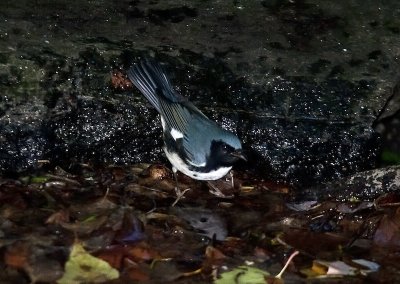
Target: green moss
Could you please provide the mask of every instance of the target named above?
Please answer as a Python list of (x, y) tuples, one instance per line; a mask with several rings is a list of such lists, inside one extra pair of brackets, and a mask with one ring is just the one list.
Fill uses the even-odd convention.
[(383, 161), (387, 163), (394, 164), (400, 164), (400, 154), (389, 150), (384, 150), (381, 155), (382, 162)]

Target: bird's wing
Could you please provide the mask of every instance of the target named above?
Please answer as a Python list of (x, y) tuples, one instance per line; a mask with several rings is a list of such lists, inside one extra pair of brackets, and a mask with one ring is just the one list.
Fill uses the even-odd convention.
[(205, 120), (199, 117), (194, 117), (192, 122), (191, 127), (186, 130), (185, 135), (183, 139), (183, 147), (187, 162), (191, 164), (196, 167), (205, 167), (207, 162), (207, 157), (210, 153), (211, 142), (212, 134), (209, 132), (212, 131), (214, 126), (213, 122), (209, 120)]
[(172, 85), (163, 69), (161, 65), (155, 61), (150, 59), (145, 59), (133, 66), (128, 72), (128, 77), (132, 82), (158, 111), (164, 121), (164, 129), (165, 135), (169, 135), (168, 139), (174, 139), (179, 148), (180, 154), (184, 155), (188, 162), (190, 161), (193, 165), (198, 166), (205, 163), (206, 151), (210, 146), (205, 144), (208, 140), (204, 137), (209, 133), (204, 133), (204, 129), (207, 129), (208, 124), (215, 125), (206, 116), (184, 97), (180, 95), (173, 89)]
[(191, 163), (193, 166), (200, 167), (205, 166), (206, 157), (210, 148), (209, 133), (210, 129), (212, 131), (215, 126), (214, 122), (210, 120), (202, 113), (190, 103), (170, 103), (166, 101), (161, 101), (160, 103), (162, 116), (165, 121), (166, 129), (164, 129), (166, 135), (170, 135), (175, 141), (177, 145), (179, 153), (185, 157), (187, 162)]

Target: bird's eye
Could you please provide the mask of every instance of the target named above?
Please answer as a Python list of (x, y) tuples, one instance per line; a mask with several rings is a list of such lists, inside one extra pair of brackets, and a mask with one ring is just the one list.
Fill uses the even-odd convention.
[(226, 155), (234, 151), (234, 148), (225, 142), (221, 141), (213, 141), (211, 147), (211, 151), (216, 154), (218, 153), (224, 155)]
[(229, 150), (229, 146), (227, 144), (223, 144), (222, 146), (222, 150), (225, 152), (227, 152)]

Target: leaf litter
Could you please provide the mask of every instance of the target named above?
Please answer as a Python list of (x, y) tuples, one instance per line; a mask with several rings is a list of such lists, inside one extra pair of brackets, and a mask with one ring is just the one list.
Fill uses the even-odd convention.
[(324, 201), (311, 200), (295, 202), (295, 190), (289, 186), (256, 179), (243, 173), (235, 173), (234, 189), (230, 178), (212, 183), (195, 181), (181, 175), (177, 178), (180, 189), (190, 188), (174, 207), (170, 206), (176, 201), (175, 181), (170, 170), (163, 166), (141, 164), (130, 167), (111, 167), (94, 169), (84, 164), (80, 173), (71, 174), (59, 168), (34, 176), (25, 176), (15, 179), (1, 178), (0, 183), (0, 244), (2, 260), (0, 278), (3, 283), (124, 283), (128, 282), (163, 283), (299, 283), (307, 282), (357, 283), (361, 281), (382, 282), (395, 282), (400, 280), (400, 199), (397, 193), (382, 195), (375, 200), (343, 201), (328, 198)]

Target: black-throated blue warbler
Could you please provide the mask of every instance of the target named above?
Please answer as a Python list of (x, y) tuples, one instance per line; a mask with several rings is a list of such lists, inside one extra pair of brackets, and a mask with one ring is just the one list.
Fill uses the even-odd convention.
[(160, 114), (163, 131), (164, 146), (164, 150), (168, 159), (172, 163), (174, 174), (178, 171), (196, 180), (216, 180), (221, 178), (227, 174), (231, 169), (234, 163), (241, 159), (246, 159), (242, 152), (242, 146), (238, 137), (234, 134), (222, 128), (213, 121), (206, 117), (203, 113), (184, 97), (177, 93), (174, 89), (162, 66), (153, 59), (147, 58), (133, 65), (127, 72), (129, 78), (132, 82), (140, 91)]

